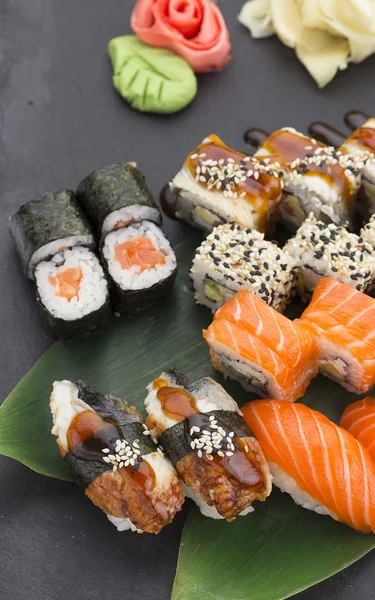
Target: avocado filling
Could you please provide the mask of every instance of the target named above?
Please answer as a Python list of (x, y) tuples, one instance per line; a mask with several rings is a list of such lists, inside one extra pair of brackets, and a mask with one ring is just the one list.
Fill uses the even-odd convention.
[(224, 286), (214, 281), (210, 278), (206, 277), (204, 281), (204, 291), (206, 299), (211, 302), (216, 302), (220, 303), (226, 301), (235, 296), (236, 292), (232, 290), (230, 290)]
[(195, 223), (200, 226), (211, 230), (215, 227), (222, 223), (222, 219), (209, 210), (201, 206), (195, 206), (192, 212), (192, 218)]
[(221, 355), (220, 359), (222, 364), (226, 370), (234, 376), (234, 378), (239, 380), (246, 385), (250, 387), (255, 391), (266, 397), (268, 396), (268, 382), (266, 377), (261, 371), (247, 365), (246, 365), (240, 361), (231, 359)]
[(327, 359), (321, 358), (318, 362), (320, 372), (321, 372), (332, 379), (339, 381), (339, 382), (346, 381), (348, 377), (348, 366), (343, 359), (337, 357), (336, 359), (332, 359), (328, 358)]

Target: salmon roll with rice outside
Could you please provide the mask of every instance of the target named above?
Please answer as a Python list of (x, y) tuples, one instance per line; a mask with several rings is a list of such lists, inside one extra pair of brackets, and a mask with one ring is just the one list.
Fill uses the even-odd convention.
[(191, 384), (183, 374), (171, 368), (167, 373), (163, 373), (148, 386), (148, 395), (145, 401), (146, 409), (149, 415), (146, 422), (153, 435), (158, 438), (164, 450), (175, 466), (178, 474), (182, 481), (186, 496), (195, 501), (203, 515), (211, 518), (232, 520), (253, 511), (252, 503), (257, 500), (264, 501), (271, 492), (271, 480), (266, 462), (257, 441), (243, 419), (242, 414), (236, 403), (219, 384), (209, 378), (203, 378)]
[(293, 404), (276, 400), (261, 400), (249, 403), (243, 407), (244, 417), (247, 423), (257, 437), (267, 460), (273, 479), (273, 483), (283, 492), (290, 494), (296, 504), (322, 515), (326, 515), (364, 533), (375, 533), (375, 465), (365, 448), (349, 433), (332, 422), (322, 414), (300, 403)]
[(111, 232), (105, 236), (102, 247), (102, 254), (106, 269), (110, 277), (114, 307), (120, 312), (137, 312), (151, 306), (171, 293), (177, 273), (177, 260), (175, 254), (161, 229), (150, 221), (142, 221)]
[(69, 190), (63, 190), (56, 192), (48, 192), (41, 197), (30, 201), (22, 205), (10, 220), (10, 230), (18, 252), (25, 274), (28, 278), (33, 279), (36, 266), (42, 261), (47, 260), (59, 252), (77, 246), (92, 248), (96, 247), (92, 229), (77, 201), (74, 193)]
[(153, 441), (136, 408), (128, 406), (126, 402), (113, 396), (95, 392), (81, 381), (72, 382), (65, 380), (54, 382), (50, 402), (54, 422), (52, 434), (56, 436), (60, 452), (70, 468), (74, 482), (80, 487), (96, 506), (102, 510), (119, 531), (127, 530), (157, 534), (172, 521), (176, 513), (181, 510), (184, 500), (183, 492), (175, 470), (160, 448)]
[(265, 163), (231, 149), (216, 135), (210, 135), (194, 150), (189, 154), (180, 170), (169, 185), (170, 189), (175, 197), (175, 216), (191, 225), (210, 233), (217, 226), (225, 222), (233, 223), (265, 233), (274, 230), (277, 205), (281, 197), (282, 189), (281, 173)]
[(292, 402), (302, 397), (313, 378), (318, 374), (317, 359), (320, 354), (315, 339), (304, 327), (288, 319), (269, 306), (255, 294), (245, 290), (240, 292), (231, 300), (226, 303), (215, 313), (213, 322), (203, 334), (209, 346), (213, 366), (227, 377), (239, 381), (245, 390), (253, 392), (264, 397), (278, 398)]
[(303, 314), (298, 322), (314, 336), (319, 346), (319, 352), (318, 363), (320, 372), (338, 383), (351, 392), (358, 394), (367, 393), (375, 383), (375, 315), (375, 300), (352, 287), (341, 283), (331, 278), (322, 278), (316, 287), (310, 304)]
[(264, 235), (254, 230), (246, 229), (234, 224), (224, 224), (214, 229), (197, 250), (194, 258), (190, 276), (195, 292), (195, 298), (198, 304), (202, 304), (215, 311), (240, 290), (245, 288), (255, 293), (272, 307), (282, 313), (293, 297), (296, 286), (295, 261), (275, 244), (264, 239)]
[(120, 163), (107, 166), (92, 173), (79, 184), (76, 191), (78, 200), (87, 215), (94, 226), (99, 238), (113, 231), (142, 220), (150, 221), (158, 225), (161, 225), (161, 214), (147, 186), (144, 176), (136, 167), (134, 163)]
[(346, 408), (341, 418), (340, 426), (345, 429), (355, 437), (369, 453), (373, 461), (375, 462), (375, 397), (368, 397), (351, 404)]

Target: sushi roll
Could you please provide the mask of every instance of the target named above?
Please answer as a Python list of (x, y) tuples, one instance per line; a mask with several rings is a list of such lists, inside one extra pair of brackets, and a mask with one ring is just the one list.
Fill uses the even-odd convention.
[(99, 237), (103, 236), (113, 231), (133, 223), (145, 220), (151, 221), (159, 225), (161, 224), (161, 214), (151, 195), (142, 173), (131, 163), (120, 163), (107, 166), (90, 174), (78, 186), (76, 191), (78, 200), (93, 225)]
[(375, 300), (355, 289), (332, 278), (322, 278), (316, 287), (310, 304), (301, 317), (301, 323), (314, 335), (319, 346), (319, 354), (318, 363), (320, 372), (338, 383), (351, 392), (358, 394), (367, 393), (375, 383), (375, 346), (374, 342)]
[(340, 426), (345, 429), (357, 439), (368, 452), (375, 463), (375, 397), (368, 397), (351, 404), (347, 407), (343, 414), (340, 422)]
[(47, 260), (62, 250), (78, 246), (93, 248), (95, 244), (92, 229), (80, 207), (73, 192), (68, 190), (63, 190), (56, 192), (50, 192), (38, 198), (23, 204), (10, 220), (10, 230), (20, 257), (25, 274), (30, 279), (34, 279), (34, 271), (39, 262)]
[(203, 334), (210, 348), (213, 366), (224, 375), (240, 382), (245, 390), (251, 391), (263, 397), (270, 397), (291, 401), (295, 401), (302, 397), (311, 381), (317, 373), (318, 348), (313, 336), (297, 323), (291, 321), (269, 306), (255, 294), (245, 290), (240, 292), (215, 313), (213, 322)]
[(243, 226), (263, 232), (273, 228), (277, 205), (282, 193), (280, 173), (267, 165), (229, 148), (215, 135), (210, 135), (187, 157), (182, 167), (169, 185), (175, 197), (175, 215), (189, 224), (210, 233), (214, 227), (226, 222), (235, 222)]
[(202, 304), (215, 311), (240, 290), (245, 288), (255, 293), (272, 307), (282, 312), (290, 301), (294, 293), (296, 282), (296, 276), (294, 270), (294, 261), (276, 245), (264, 239), (264, 235), (254, 230), (245, 229), (238, 225), (223, 224), (217, 227), (213, 231), (196, 251), (190, 275), (195, 291), (195, 298), (198, 304)]
[(111, 283), (113, 304), (116, 310), (120, 312), (135, 312), (145, 309), (171, 293), (177, 271), (177, 262), (176, 257), (168, 241), (159, 227), (150, 221), (142, 221), (114, 231), (105, 236), (102, 248), (102, 255)]
[(285, 245), (284, 250), (295, 262), (298, 273), (298, 288), (302, 299), (308, 301), (316, 285), (322, 277), (332, 277), (365, 293), (374, 286), (375, 274), (375, 249), (361, 237), (349, 232), (345, 228), (332, 224), (326, 224), (319, 220), (311, 213), (298, 230), (295, 236)]
[(364, 226), (361, 231), (360, 234), (364, 241), (369, 244), (375, 249), (375, 213)]
[(53, 423), (52, 434), (56, 436), (60, 451), (70, 468), (74, 482), (81, 488), (94, 504), (106, 513), (109, 520), (121, 531), (128, 530), (158, 534), (164, 526), (168, 525), (182, 506), (184, 501), (183, 491), (173, 466), (153, 441), (147, 429), (142, 423), (142, 419), (135, 407), (128, 407), (126, 402), (112, 396), (97, 393), (80, 381), (73, 382), (65, 380), (54, 382), (50, 401)]
[(358, 157), (359, 165), (362, 177), (362, 184), (358, 206), (361, 215), (366, 219), (375, 212), (375, 118), (369, 118), (363, 126), (353, 132), (340, 148), (344, 152), (348, 152)]
[(284, 171), (284, 186), (283, 195), (279, 204), (279, 216), (286, 226), (294, 232), (311, 212), (319, 219), (325, 222), (330, 222), (347, 227), (351, 227), (354, 214), (356, 197), (361, 183), (360, 170), (356, 165), (357, 161), (354, 156), (338, 151), (302, 134), (291, 128), (284, 128), (273, 133), (258, 150), (254, 156), (260, 160), (266, 160), (271, 167), (278, 168), (282, 167)]
[(353, 436), (320, 413), (302, 404), (294, 404), (273, 400), (262, 400), (249, 403), (243, 409), (245, 420), (257, 437), (267, 460), (273, 479), (273, 483), (283, 492), (289, 493), (297, 505), (322, 515), (326, 515), (364, 533), (375, 533), (375, 466), (368, 453)]
[(195, 501), (203, 515), (211, 518), (233, 520), (238, 516), (244, 516), (253, 510), (252, 503), (256, 500), (264, 501), (271, 491), (271, 481), (268, 468), (258, 443), (244, 421), (238, 406), (219, 384), (209, 378), (203, 378), (190, 385), (188, 379), (178, 371), (172, 369), (155, 380), (148, 387), (148, 394), (145, 404), (149, 416), (146, 422), (152, 434), (158, 438), (164, 450), (174, 464), (183, 484), (185, 495)]
[(89, 249), (77, 246), (60, 252), (50, 260), (40, 262), (35, 270), (35, 279), (37, 295), (38, 308), (45, 324), (53, 336), (64, 341), (75, 341), (87, 337), (104, 327), (111, 315), (109, 296), (107, 282), (103, 269), (94, 253)]

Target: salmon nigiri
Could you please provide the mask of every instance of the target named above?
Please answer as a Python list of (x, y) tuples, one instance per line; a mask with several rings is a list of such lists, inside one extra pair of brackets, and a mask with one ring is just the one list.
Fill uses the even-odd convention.
[(288, 492), (297, 504), (321, 514), (328, 515), (363, 533), (375, 532), (375, 465), (366, 449), (349, 433), (332, 422), (322, 414), (304, 405), (274, 400), (261, 400), (249, 403), (242, 408), (245, 420), (257, 438), (263, 451), (273, 476), (273, 483), (284, 492)]
[(318, 347), (313, 337), (307, 330), (283, 316), (254, 294), (247, 290), (243, 290), (221, 307), (216, 313), (212, 322), (204, 336), (211, 349), (211, 356), (214, 367), (228, 376), (239, 381), (244, 388), (266, 397), (272, 396), (286, 400), (294, 401), (303, 396), (307, 387), (317, 372)]
[(369, 453), (373, 461), (375, 462), (375, 398), (371, 397), (367, 397), (367, 398), (360, 400), (349, 405), (344, 412), (341, 419), (340, 426), (350, 432), (366, 449)]
[(322, 373), (337, 382), (350, 391), (360, 394), (368, 392), (375, 382), (375, 300), (353, 288), (332, 278), (322, 278), (316, 287), (310, 304), (301, 317), (301, 322), (316, 336), (320, 349), (319, 368)]

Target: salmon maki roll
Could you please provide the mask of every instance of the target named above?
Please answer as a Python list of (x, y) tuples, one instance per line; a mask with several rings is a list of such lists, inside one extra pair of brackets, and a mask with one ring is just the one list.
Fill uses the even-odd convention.
[(308, 386), (317, 373), (316, 360), (319, 354), (318, 347), (313, 337), (305, 328), (281, 315), (253, 293), (243, 290), (216, 312), (213, 322), (203, 334), (211, 350), (211, 356), (214, 367), (225, 375), (240, 382), (246, 390), (255, 392), (263, 397), (273, 397), (294, 401), (303, 396)]
[(352, 434), (366, 449), (369, 453), (373, 461), (375, 462), (375, 398), (371, 397), (366, 398), (350, 404), (344, 412), (341, 419), (340, 426)]
[(375, 384), (375, 300), (352, 287), (331, 278), (323, 278), (316, 287), (310, 304), (302, 315), (300, 322), (315, 336), (319, 346), (320, 353), (318, 361), (320, 372), (337, 382), (350, 391), (359, 394), (366, 393)]
[(190, 384), (188, 378), (176, 370), (171, 369), (152, 382), (148, 387), (148, 395), (145, 402), (148, 418), (146, 422), (153, 436), (158, 438), (165, 452), (175, 467), (183, 483), (185, 494), (197, 504), (202, 514), (210, 518), (232, 521), (239, 516), (244, 516), (254, 510), (252, 504), (255, 500), (264, 501), (271, 491), (271, 480), (267, 464), (258, 442), (246, 424), (238, 406), (231, 396), (215, 381), (207, 377)]
[(284, 492), (289, 493), (297, 504), (321, 514), (330, 516), (334, 519), (364, 533), (375, 532), (375, 466), (369, 454), (353, 436), (320, 413), (302, 404), (293, 404), (283, 401), (266, 400), (252, 402), (243, 407), (244, 418), (258, 439), (269, 465), (274, 484)]

